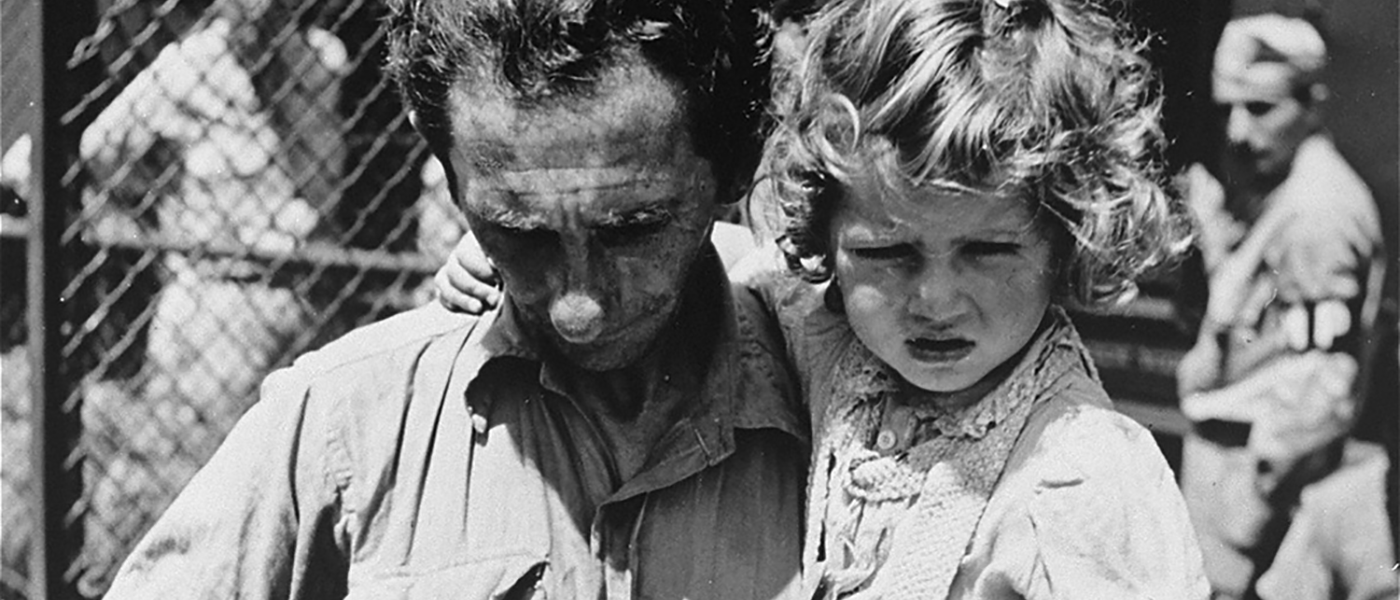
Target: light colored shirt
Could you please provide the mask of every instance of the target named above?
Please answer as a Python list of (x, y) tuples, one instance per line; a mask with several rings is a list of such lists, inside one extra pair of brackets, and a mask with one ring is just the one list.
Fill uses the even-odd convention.
[[(1315, 135), (1302, 142), (1288, 177), (1259, 201), (1232, 195), (1204, 168), (1196, 164), (1187, 174), (1188, 203), (1200, 226), (1199, 245), (1206, 273), (1211, 278), (1210, 301), (1236, 312), (1230, 323), (1205, 322), (1197, 342), (1178, 367), (1183, 412), (1194, 421), (1220, 420), (1252, 424), (1248, 445), (1257, 455), (1276, 464), (1273, 472), (1282, 475), (1297, 460), (1345, 437), (1355, 419), (1374, 349), (1374, 330), (1385, 264), (1378, 215), (1370, 192), (1325, 135)], [(1244, 277), (1222, 278), (1217, 274), (1228, 271), (1244, 273)]]
[(956, 412), (907, 404), (900, 400), (898, 377), (857, 340), (844, 317), (823, 306), (821, 288), (779, 279), (758, 282), (774, 304), (813, 415), (814, 439), (804, 566), (806, 586), (837, 598), (1207, 598), (1208, 590), (1194, 533), (1171, 471), (1148, 431), (1114, 410), (1069, 319), (1056, 308), (1009, 379), (979, 403)]
[(781, 348), (756, 299), (744, 292), (731, 293), (710, 254), (714, 297), (699, 298), (720, 307), (704, 332), (687, 328), (690, 340), (713, 338), (708, 361), (676, 362), (666, 357), (694, 356), (693, 350), (665, 354), (659, 364), (681, 382), (694, 375), (695, 386), (657, 386), (655, 394), (681, 394), (691, 407), (658, 443), (637, 476), (621, 481), (595, 424), (569, 390), (567, 370), (541, 356), (520, 328), (510, 303), (478, 320), (429, 306), (362, 328), (268, 378), (261, 401), (245, 416), (228, 440), (130, 556), (106, 598), (211, 597), (279, 598), (780, 598), (798, 587), (807, 430)]
[(1394, 481), (1387, 478), (1389, 462), (1382, 447), (1352, 440), (1346, 446), (1341, 464), (1325, 477), (1304, 489), (1297, 511), (1270, 568), (1257, 583), (1258, 596), (1265, 600), (1310, 600), (1324, 598), (1352, 600), (1391, 600), (1400, 596), (1400, 580), (1386, 507), (1389, 486)]

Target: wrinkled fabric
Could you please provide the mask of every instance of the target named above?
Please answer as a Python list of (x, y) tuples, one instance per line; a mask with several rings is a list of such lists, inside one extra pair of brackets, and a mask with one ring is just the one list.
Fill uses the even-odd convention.
[(1183, 488), (1197, 528), (1213, 586), (1228, 598), (1241, 596), (1257, 573), (1256, 561), (1266, 565), (1303, 487), (1332, 471), (1358, 413), (1374, 351), (1374, 329), (1385, 265), (1377, 212), (1369, 191), (1325, 135), (1317, 134), (1302, 143), (1287, 179), (1261, 199), (1231, 194), (1199, 164), (1186, 174), (1187, 201), (1200, 226), (1199, 246), (1215, 316), (1204, 321), (1198, 341), (1177, 366), (1182, 411), (1196, 426), (1183, 442)]
[[(891, 406), (895, 377), (860, 344), (843, 316), (824, 306), (822, 288), (754, 269), (745, 280), (760, 289), (779, 317), (813, 417), (814, 451), (809, 488), (807, 541), (804, 546), (804, 579), (810, 591), (838, 598), (1204, 598), (1209, 593), (1196, 543), (1174, 476), (1147, 430), (1114, 411), (1068, 319), (1056, 308), (1050, 325), (1038, 335), (1011, 378), (979, 404), (951, 413), (925, 407), (912, 411), (918, 424), (901, 453), (884, 449), (881, 411)], [(952, 572), (950, 582), (929, 575), (945, 568)]]
[(662, 363), (682, 381), (686, 370), (702, 378), (694, 389), (663, 385), (657, 394), (680, 394), (695, 404), (652, 451), (638, 475), (618, 481), (607, 449), (579, 399), (562, 394), (568, 378), (535, 350), (519, 329), (509, 305), (478, 320), (429, 306), (362, 328), (268, 378), (260, 401), (125, 563), (107, 598), (199, 597), (298, 598), (780, 598), (797, 589), (807, 430), (778, 345), (754, 298), (724, 288), (710, 364)]
[(1342, 462), (1337, 469), (1304, 490), (1293, 522), (1281, 544), (1273, 565), (1261, 578), (1257, 587), (1262, 600), (1310, 600), (1324, 598), (1355, 600), (1389, 600), (1400, 597), (1400, 573), (1397, 569), (1386, 509), (1388, 460), (1383, 447), (1349, 440)]

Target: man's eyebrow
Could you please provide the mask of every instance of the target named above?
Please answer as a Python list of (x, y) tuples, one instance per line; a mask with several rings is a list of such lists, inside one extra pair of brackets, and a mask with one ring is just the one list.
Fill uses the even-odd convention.
[(611, 212), (598, 220), (597, 225), (603, 227), (622, 227), (660, 223), (671, 220), (674, 216), (670, 209), (660, 203), (625, 211)]
[(507, 208), (495, 206), (486, 206), (482, 207), (470, 207), (466, 209), (479, 219), (499, 227), (523, 230), (530, 230), (544, 227), (545, 223), (541, 218)]

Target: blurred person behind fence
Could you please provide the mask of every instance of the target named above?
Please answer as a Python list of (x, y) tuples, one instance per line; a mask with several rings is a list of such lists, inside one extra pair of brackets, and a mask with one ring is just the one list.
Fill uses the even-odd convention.
[(504, 281), (499, 308), (478, 318), (453, 314), (434, 304), (355, 331), (268, 377), (254, 407), (124, 564), (107, 598), (197, 597), (310, 598), (775, 598), (792, 591), (798, 579), (806, 440), (796, 389), (756, 296), (730, 286), (708, 237), (715, 215), (739, 197), (752, 176), (762, 144), (758, 126), (768, 90), (762, 16), (753, 2), (604, 0), (598, 2), (403, 0), (389, 3), (390, 62), (419, 129), (442, 163), (451, 193)]
[[(150, 325), (140, 396), (151, 398), (176, 398), (199, 411), (234, 419), (250, 402), (261, 377), (280, 360), (310, 321), (311, 308), (271, 266), (270, 257), (288, 253), (308, 239), (318, 222), (318, 205), (329, 197), (343, 156), (332, 117), (339, 97), (335, 79), (346, 69), (346, 49), (330, 31), (287, 21), (289, 4), (272, 2), (218, 2), (196, 28), (164, 49), (84, 131), (79, 151), (94, 188), (86, 200), (98, 241), (166, 244), (177, 249), (160, 253), (161, 284)], [(262, 260), (229, 256), (248, 251)]]
[(345, 155), (337, 124), (338, 82), (347, 64), (346, 50), (335, 35), (310, 23), (316, 11), (296, 15), (291, 2), (216, 1), (187, 33), (165, 47), (82, 132), (80, 154), (89, 182), (84, 199), (84, 237), (99, 245), (99, 282), (108, 291), (98, 296), (97, 360), (123, 367), (99, 372), (83, 388), (84, 414), (95, 473), (88, 488), (91, 531), (84, 550), (89, 562), (81, 585), (92, 594), (104, 589), (135, 536), (150, 525), (255, 399), (260, 379), (303, 343), (316, 312), (277, 261), (310, 239), (319, 222), (318, 207), (330, 197)]
[(1206, 290), (1197, 342), (1178, 366), (1178, 380), (1183, 412), (1195, 425), (1184, 441), (1182, 486), (1197, 528), (1215, 595), (1222, 598), (1395, 598), (1396, 576), (1384, 506), (1385, 455), (1379, 448), (1348, 439), (1368, 382), (1384, 261), (1378, 214), (1369, 190), (1336, 149), (1322, 125), (1320, 105), (1327, 93), (1319, 78), (1328, 57), (1322, 37), (1309, 21), (1277, 14), (1236, 17), (1226, 25), (1214, 56), (1213, 95), (1223, 125), (1224, 146), (1211, 164), (1194, 164), (1184, 176), (1188, 201), (1200, 225), (1198, 266)]

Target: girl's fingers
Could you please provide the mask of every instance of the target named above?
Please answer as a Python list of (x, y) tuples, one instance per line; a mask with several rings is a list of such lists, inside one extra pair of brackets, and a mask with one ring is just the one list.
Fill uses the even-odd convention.
[(454, 262), (465, 270), (465, 274), (485, 283), (493, 285), (498, 283), (498, 276), (493, 266), (473, 235), (468, 231), (461, 239), (453, 251), (450, 263)]
[(496, 292), (496, 290), (466, 275), (464, 270), (449, 263), (438, 271), (434, 278), (438, 301), (450, 310), (474, 315), (483, 313), (490, 306), (483, 300), (494, 304), (484, 291)]
[(481, 302), (488, 307), (495, 306), (499, 300), (499, 291), (493, 284), (483, 280), (460, 265), (455, 266), (450, 263), (439, 271), (445, 273), (446, 283), (456, 290)]

